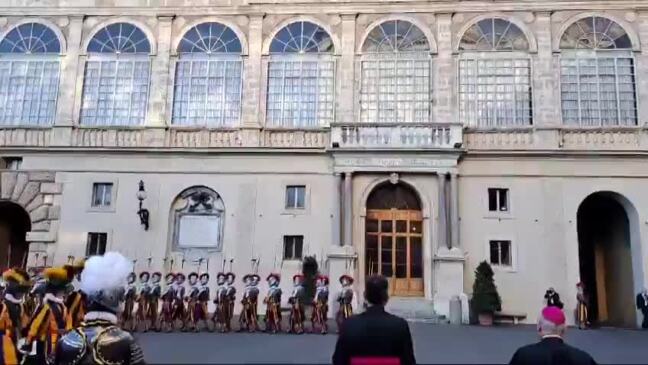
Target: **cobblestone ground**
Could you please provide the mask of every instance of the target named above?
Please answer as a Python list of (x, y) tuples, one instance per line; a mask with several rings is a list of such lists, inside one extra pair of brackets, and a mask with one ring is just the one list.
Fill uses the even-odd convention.
[[(330, 362), (336, 339), (335, 333), (327, 335), (305, 334), (306, 335), (232, 333), (228, 334), (210, 333), (149, 333), (136, 335), (144, 350), (146, 360), (149, 364), (216, 363), (255, 363), (324, 364)], [(418, 323), (411, 323), (417, 363), (507, 363), (518, 346), (537, 341), (534, 326), (503, 326), (488, 328), (468, 326), (434, 325)], [(648, 363), (648, 331), (605, 329), (581, 331), (570, 328), (565, 339), (571, 344), (587, 351), (600, 363)]]

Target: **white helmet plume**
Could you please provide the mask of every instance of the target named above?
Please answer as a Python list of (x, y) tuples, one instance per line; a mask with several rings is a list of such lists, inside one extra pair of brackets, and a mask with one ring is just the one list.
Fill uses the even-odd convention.
[(81, 275), (80, 290), (89, 295), (103, 291), (123, 287), (127, 285), (127, 278), (133, 267), (132, 262), (117, 252), (108, 252), (101, 256), (91, 256), (85, 263), (85, 267)]

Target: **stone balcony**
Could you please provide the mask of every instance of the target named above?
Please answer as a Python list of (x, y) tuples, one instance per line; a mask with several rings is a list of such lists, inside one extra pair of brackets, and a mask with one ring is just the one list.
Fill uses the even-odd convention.
[(331, 127), (331, 141), (334, 148), (349, 149), (450, 149), (462, 147), (462, 126), (458, 124), (411, 124), (401, 125), (359, 123), (355, 124), (335, 125)]

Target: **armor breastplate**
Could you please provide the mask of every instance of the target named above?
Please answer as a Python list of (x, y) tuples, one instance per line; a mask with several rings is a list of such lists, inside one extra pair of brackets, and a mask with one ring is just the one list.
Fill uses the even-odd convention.
[(216, 296), (217, 297), (219, 301), (223, 301), (225, 299), (226, 295), (226, 288), (222, 286), (217, 289)]
[(257, 287), (250, 287), (247, 291), (246, 296), (247, 294), (248, 299), (253, 302), (256, 302), (258, 298), (259, 291)]
[(327, 302), (328, 301), (329, 293), (328, 288), (324, 287), (320, 288), (318, 288), (316, 292), (316, 299), (323, 302)]
[(131, 300), (135, 298), (136, 294), (136, 289), (134, 286), (130, 285), (129, 285), (126, 292), (125, 298)]
[(198, 287), (194, 286), (192, 286), (190, 290), (190, 292), (189, 297), (193, 299), (197, 299), (197, 298), (199, 291)]
[(181, 287), (176, 288), (175, 292), (176, 296), (176, 299), (181, 300), (183, 300), (185, 295), (185, 289), (183, 286), (179, 286)]
[(198, 295), (198, 300), (201, 301), (208, 301), (209, 299), (209, 288), (206, 286), (202, 286), (199, 288)]
[(347, 288), (343, 288), (340, 296), (342, 303), (347, 304), (351, 304), (353, 296), (353, 292), (351, 289)]
[(272, 302), (279, 304), (281, 300), (281, 289), (277, 287), (270, 287), (268, 295)]
[(156, 299), (160, 297), (161, 295), (161, 286), (158, 284), (157, 284), (153, 286), (153, 287), (150, 294), (153, 299)]
[(108, 364), (112, 365), (131, 364), (139, 364), (143, 363), (143, 355), (140, 348), (129, 333), (122, 330), (109, 322), (103, 321), (95, 321), (67, 333), (59, 342), (56, 353), (56, 364), (65, 365), (73, 365)]
[(163, 299), (169, 301), (170, 301), (175, 297), (175, 293), (173, 289), (174, 288), (168, 287), (162, 296)]

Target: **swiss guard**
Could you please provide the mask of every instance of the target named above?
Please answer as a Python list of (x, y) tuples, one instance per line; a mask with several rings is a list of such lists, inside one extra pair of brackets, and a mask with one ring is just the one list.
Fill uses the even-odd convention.
[(290, 310), (289, 325), (288, 333), (301, 334), (304, 332), (304, 319), (305, 315), (304, 306), (304, 302), (305, 290), (303, 286), (304, 276), (299, 274), (293, 276), (293, 281), (294, 287), (288, 301), (291, 306)]
[(173, 328), (173, 306), (175, 298), (174, 283), (175, 285), (175, 274), (171, 273), (167, 273), (165, 277), (166, 286), (164, 291), (161, 296), (162, 300), (162, 308), (160, 314), (159, 329), (162, 330), (166, 327), (169, 333)]
[(18, 342), (21, 337), (28, 320), (28, 315), (24, 309), (24, 298), (31, 285), (29, 274), (20, 268), (7, 269), (2, 275), (5, 287), (1, 306), (0, 317), (0, 326), (1, 352), (0, 361), (4, 364), (16, 364), (20, 363), (22, 353), (18, 352)]
[(76, 260), (73, 265), (69, 265), (63, 266), (68, 270), (68, 274), (70, 277), (70, 281), (75, 281), (73, 289), (75, 290), (69, 294), (66, 300), (67, 315), (66, 322), (66, 326), (70, 328), (78, 326), (81, 322), (86, 312), (85, 305), (85, 294), (78, 288), (81, 274), (84, 269), (85, 261), (84, 259)]
[(585, 290), (585, 286), (581, 281), (577, 285), (577, 310), (576, 317), (579, 329), (586, 329), (589, 327), (588, 312), (589, 300), (587, 292)]
[(177, 273), (175, 277), (175, 281), (173, 287), (174, 292), (175, 296), (173, 304), (173, 322), (181, 322), (180, 327), (183, 331), (185, 327), (186, 308), (185, 307), (185, 275), (182, 273)]
[(259, 291), (258, 286), (259, 276), (255, 274), (246, 274), (243, 278), (245, 285), (243, 296), (241, 301), (242, 307), (241, 314), (239, 318), (240, 326), (239, 332), (240, 331), (248, 330), (250, 332), (254, 332), (258, 330), (257, 308)]
[(160, 299), (162, 294), (162, 290), (160, 282), (162, 275), (160, 272), (154, 272), (151, 277), (151, 287), (150, 291), (147, 305), (148, 309), (146, 316), (150, 325), (155, 331), (159, 331), (158, 317), (158, 310)]
[(137, 307), (136, 322), (137, 326), (134, 328), (139, 328), (140, 324), (144, 332), (147, 332), (149, 328), (149, 324), (147, 320), (148, 307), (148, 303), (150, 294), (150, 284), (149, 286), (150, 273), (147, 271), (142, 271), (139, 275), (139, 289), (137, 297), (138, 309)]
[(45, 292), (42, 303), (38, 306), (29, 324), (25, 343), (21, 347), (21, 351), (27, 356), (23, 361), (24, 364), (36, 364), (41, 365), (47, 363), (47, 360), (54, 356), (57, 342), (61, 333), (71, 328), (66, 327), (66, 322), (67, 310), (64, 304), (64, 297), (67, 287), (70, 282), (67, 270), (61, 267), (55, 268), (48, 268), (44, 270), (45, 284)]
[(225, 321), (225, 326), (226, 332), (231, 331), (231, 321), (233, 317), (234, 313), (234, 308), (236, 297), (236, 289), (234, 286), (236, 275), (231, 271), (226, 274), (226, 294), (225, 292), (227, 306), (226, 304), (225, 309), (226, 314)]
[(188, 299), (187, 310), (187, 320), (190, 329), (196, 332), (198, 331), (197, 320), (196, 315), (200, 309), (198, 298), (199, 289), (198, 284), (198, 273), (192, 272), (188, 275), (189, 287)]
[(137, 296), (136, 276), (135, 272), (130, 272), (127, 277), (127, 285), (125, 291), (124, 308), (121, 314), (121, 324), (125, 329), (130, 330), (135, 328), (133, 313)]
[[(199, 278), (200, 284), (198, 290), (196, 311), (194, 315), (197, 324), (203, 322), (205, 327), (207, 327), (208, 308), (208, 304), (210, 299), (209, 280), (209, 273), (202, 273)], [(197, 326), (196, 331), (200, 330)]]
[(353, 291), (351, 286), (355, 280), (351, 276), (344, 274), (339, 279), (342, 286), (341, 290), (338, 294), (337, 301), (339, 304), (339, 308), (336, 317), (338, 327), (338, 331), (344, 321), (348, 318), (353, 314), (352, 304), (353, 298)]
[(223, 272), (219, 272), (216, 278), (218, 286), (216, 290), (216, 294), (213, 302), (216, 306), (215, 310), (212, 317), (212, 320), (214, 323), (215, 328), (219, 328), (219, 329), (222, 334), (225, 330), (225, 321), (227, 313), (229, 306), (227, 302), (227, 298), (226, 294), (227, 290), (226, 285), (226, 276)]
[(311, 317), (312, 329), (314, 333), (318, 327), (321, 333), (325, 335), (328, 331), (327, 319), (328, 317), (328, 308), (329, 288), (328, 290), (329, 281), (328, 277), (324, 275), (319, 275), (316, 279), (316, 291), (313, 302), (313, 309)]
[(280, 275), (272, 272), (266, 279), (269, 285), (268, 293), (264, 300), (264, 304), (266, 304), (265, 327), (265, 332), (269, 332), (276, 333), (281, 331), (281, 298), (282, 292), (279, 286), (280, 282)]
[(81, 279), (81, 290), (86, 294), (88, 311), (81, 325), (69, 332), (60, 339), (56, 348), (54, 360), (55, 364), (75, 365), (90, 364), (135, 365), (145, 364), (141, 349), (132, 336), (118, 327), (117, 318), (121, 303), (124, 299), (127, 278), (132, 269), (132, 263), (120, 254), (115, 252), (109, 252), (101, 256), (94, 256), (89, 259)]

